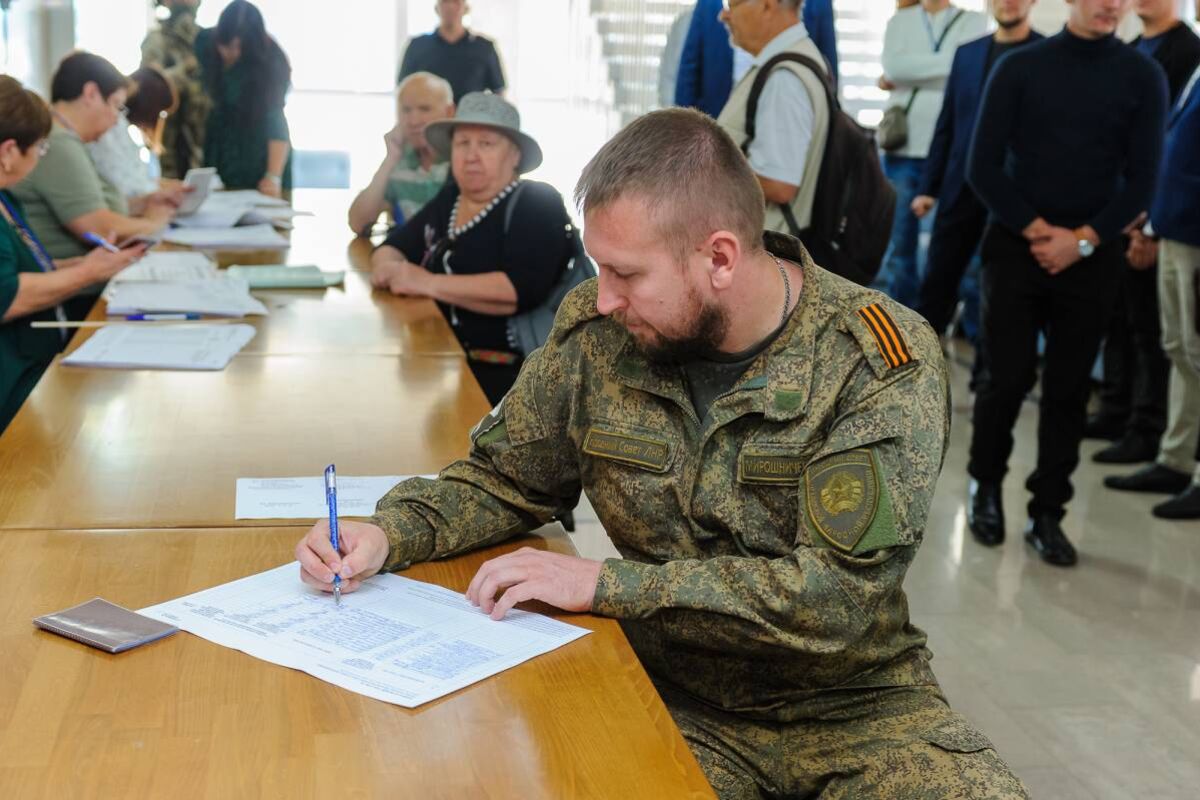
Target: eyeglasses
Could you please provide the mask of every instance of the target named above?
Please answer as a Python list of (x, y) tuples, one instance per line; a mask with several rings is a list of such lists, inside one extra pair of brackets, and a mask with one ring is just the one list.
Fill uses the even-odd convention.
[(50, 140), (48, 139), (43, 139), (36, 143), (37, 153), (39, 157), (44, 157), (48, 152), (50, 148)]
[(730, 11), (740, 5), (747, 1), (745, 0), (723, 0), (723, 6), (726, 11)]

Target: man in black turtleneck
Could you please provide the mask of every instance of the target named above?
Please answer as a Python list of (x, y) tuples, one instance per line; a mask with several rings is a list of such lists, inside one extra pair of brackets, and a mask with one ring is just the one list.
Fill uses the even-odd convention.
[(1005, 539), (1000, 487), (1013, 445), (1012, 431), (1023, 400), (1035, 383), (1039, 332), (1046, 341), (1039, 424), (1037, 466), (1025, 485), (1032, 494), (1026, 537), (1046, 562), (1064, 567), (1076, 563), (1076, 551), (1061, 529), (1086, 417), (1090, 373), (1125, 270), (1122, 233), (1149, 204), (1156, 180), (1163, 142), (1167, 94), (1166, 80), (1158, 64), (1115, 38), (1114, 31), (1132, 0), (1071, 0), (1068, 24), (1060, 34), (1012, 53), (997, 64), (987, 86), (968, 162), (968, 180), (991, 214), (981, 248), (983, 264), (983, 343), (991, 369), (977, 390), (969, 467), (972, 480), (968, 523), (977, 540), (993, 546)]

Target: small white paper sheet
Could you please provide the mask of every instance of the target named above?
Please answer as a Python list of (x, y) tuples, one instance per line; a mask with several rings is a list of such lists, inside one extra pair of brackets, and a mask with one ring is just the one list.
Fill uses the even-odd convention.
[(111, 279), (110, 284), (130, 282), (171, 282), (208, 280), (217, 276), (217, 266), (203, 253), (187, 251), (151, 251), (136, 262), (120, 272)]
[(221, 273), (207, 280), (171, 282), (129, 282), (110, 287), (107, 297), (107, 312), (110, 316), (143, 313), (192, 313), (230, 317), (243, 317), (247, 315), (264, 315), (269, 312), (264, 304), (249, 294), (249, 285), (245, 280)]
[(288, 240), (276, 232), (271, 224), (260, 224), (237, 227), (215, 228), (210, 227), (176, 228), (163, 232), (163, 241), (192, 247), (214, 249), (281, 249), (289, 246)]
[(281, 567), (144, 609), (139, 612), (226, 647), (237, 649), (262, 660), (295, 669), (359, 694), (412, 709), (574, 641), (591, 631), (531, 612), (512, 610), (500, 621), (493, 621), (458, 592), (391, 574), (376, 575), (355, 592), (344, 595), (341, 608), (330, 595), (309, 588), (300, 581), (298, 561)]
[(202, 324), (168, 325), (130, 323), (111, 325), (100, 329), (77, 349), (62, 360), (64, 365), (82, 367), (182, 370), (221, 370), (255, 336), (255, 330), (251, 325), (237, 324), (206, 325)]
[[(327, 516), (324, 478), (320, 475), (313, 476), (274, 478), (238, 478), (236, 484), (235, 519), (301, 519), (312, 520)], [(368, 517), (374, 514), (376, 502), (395, 485), (411, 477), (422, 477), (434, 479), (437, 475), (407, 476), (403, 475), (354, 477), (339, 475), (337, 479), (338, 517)]]

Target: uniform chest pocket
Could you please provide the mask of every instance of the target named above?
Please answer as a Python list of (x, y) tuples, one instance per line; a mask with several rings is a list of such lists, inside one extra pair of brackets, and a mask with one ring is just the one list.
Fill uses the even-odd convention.
[(753, 551), (783, 557), (798, 546), (800, 496), (799, 490), (804, 470), (810, 459), (813, 448), (797, 442), (761, 442), (751, 441), (741, 446), (735, 468), (735, 489), (740, 505), (737, 523), (741, 540)]

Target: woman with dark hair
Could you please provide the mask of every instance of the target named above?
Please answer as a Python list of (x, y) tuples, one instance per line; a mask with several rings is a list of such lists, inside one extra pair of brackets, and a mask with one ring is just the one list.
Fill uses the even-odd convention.
[(290, 65), (286, 56), (275, 40), (267, 34), (261, 12), (247, 0), (233, 0), (221, 14), (216, 28), (203, 30), (196, 39), (196, 52), (202, 67), (205, 86), (212, 102), (205, 135), (205, 165), (216, 167), (224, 185), (232, 190), (254, 188), (276, 198), (291, 188), (289, 131), (284, 112), (285, 96), (290, 86)]
[(62, 330), (31, 328), (30, 321), (65, 319), (60, 304), (85, 287), (105, 281), (145, 253), (142, 245), (114, 253), (98, 248), (82, 257), (54, 262), (25, 220), (23, 206), (7, 191), (32, 171), (48, 148), (52, 124), (50, 111), (42, 99), (9, 76), (0, 74), (0, 431), (3, 431), (65, 340)]
[[(125, 196), (131, 199), (158, 192), (161, 169), (157, 160), (161, 150), (161, 135), (166, 118), (177, 108), (178, 98), (170, 82), (156, 67), (142, 67), (129, 76), (130, 90), (125, 106), (125, 112), (119, 116), (118, 122), (96, 141), (86, 145), (99, 174)], [(144, 145), (150, 151), (150, 163), (143, 160), (141, 150)], [(161, 187), (181, 191), (176, 181)]]

